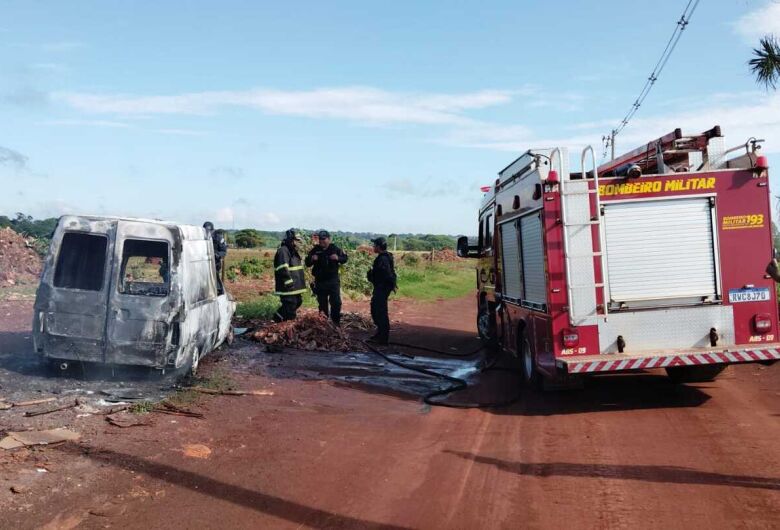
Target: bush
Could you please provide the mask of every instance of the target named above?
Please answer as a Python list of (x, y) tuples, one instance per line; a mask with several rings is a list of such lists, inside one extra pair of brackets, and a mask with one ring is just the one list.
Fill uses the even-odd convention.
[(404, 255), (403, 256), (403, 263), (411, 266), (415, 266), (419, 264), (420, 260), (419, 256), (417, 254), (409, 253)]
[(249, 278), (260, 278), (263, 273), (269, 268), (269, 262), (254, 257), (252, 258), (245, 258), (240, 262), (236, 266), (242, 276)]
[(263, 243), (262, 235), (257, 230), (251, 229), (244, 229), (236, 232), (233, 236), (236, 246), (240, 248), (255, 248), (260, 247)]
[(372, 286), (367, 279), (367, 271), (371, 268), (373, 261), (372, 255), (361, 251), (349, 252), (347, 263), (341, 267), (340, 274), (342, 290), (345, 294), (355, 296), (370, 295), (372, 291)]
[(270, 320), (280, 305), (279, 297), (269, 294), (265, 294), (251, 301), (238, 304), (236, 312), (236, 316), (241, 318), (266, 320)]

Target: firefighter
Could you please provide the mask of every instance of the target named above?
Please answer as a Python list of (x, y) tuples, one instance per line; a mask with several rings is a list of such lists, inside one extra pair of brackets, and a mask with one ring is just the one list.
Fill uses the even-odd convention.
[(297, 309), (302, 305), (302, 295), (305, 291), (304, 267), (295, 244), (302, 240), (293, 228), (285, 232), (285, 236), (274, 258), (275, 278), (275, 294), (280, 297), (281, 306), (273, 317), (274, 321), (278, 322), (296, 319)]
[(769, 263), (766, 268), (765, 272), (776, 282), (780, 282), (780, 266), (778, 266), (777, 258), (773, 258)]
[(387, 251), (387, 240), (383, 237), (379, 237), (370, 241), (374, 246), (373, 250), (377, 255), (367, 275), (368, 281), (374, 285), (371, 301), (371, 313), (374, 323), (377, 327), (377, 333), (368, 340), (387, 346), (389, 340), (390, 324), (388, 310), (388, 300), (390, 293), (397, 290), (397, 277), (395, 272), (393, 255)]
[(313, 290), (317, 298), (320, 312), (330, 317), (336, 326), (340, 326), (341, 307), (339, 267), (347, 262), (347, 256), (342, 249), (331, 243), (331, 237), (328, 231), (322, 229), (316, 234), (318, 243), (309, 252), (305, 259), (305, 265), (312, 267), (312, 272), (315, 281)]
[(218, 294), (224, 294), (224, 286), (222, 282), (222, 277), (221, 273), (223, 265), (228, 249), (227, 243), (225, 238), (225, 234), (223, 230), (215, 230), (213, 223), (206, 221), (203, 226), (209, 237), (211, 237), (214, 250), (216, 273), (217, 280)]

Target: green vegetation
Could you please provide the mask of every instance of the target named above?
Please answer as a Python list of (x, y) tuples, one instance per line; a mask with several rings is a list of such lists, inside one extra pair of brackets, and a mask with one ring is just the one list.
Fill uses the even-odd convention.
[(264, 272), (271, 270), (271, 262), (268, 260), (264, 260), (258, 257), (253, 258), (244, 258), (241, 262), (237, 264), (237, 268), (242, 276), (250, 278), (260, 278)]
[(236, 232), (232, 235), (232, 238), (238, 248), (259, 248), (263, 243), (263, 238), (260, 232), (254, 229), (244, 229)]
[[(456, 237), (449, 235), (421, 234), (391, 234), (386, 236), (390, 250), (428, 251), (432, 249), (439, 250), (446, 248), (454, 249), (456, 244)], [(345, 250), (354, 250), (361, 246), (371, 246), (370, 240), (384, 234), (380, 234), (365, 232), (355, 232), (335, 231), (331, 230), (332, 242)], [(251, 230), (257, 233), (262, 240), (262, 246), (269, 248), (278, 247), (284, 236), (284, 231), (273, 231)], [(309, 244), (313, 230), (297, 229), (305, 243)], [(228, 230), (228, 241), (240, 247), (235, 239), (236, 235), (247, 230), (234, 231)]]
[(236, 311), (236, 315), (241, 318), (267, 320), (271, 319), (278, 308), (280, 304), (279, 297), (272, 294), (264, 294), (250, 301), (239, 304)]
[(748, 63), (755, 78), (757, 83), (762, 85), (767, 89), (775, 90), (780, 79), (780, 42), (776, 36), (772, 35), (767, 35), (759, 40), (759, 47), (753, 50), (754, 57)]
[(51, 237), (56, 227), (58, 220), (57, 218), (52, 218), (40, 220), (33, 219), (33, 217), (17, 211), (13, 219), (0, 214), (0, 228), (10, 227), (16, 232), (26, 237), (34, 238), (32, 245), (33, 249), (41, 256), (45, 256), (48, 251)]
[(464, 296), (475, 290), (475, 278), (473, 264), (466, 262), (453, 262), (449, 263), (422, 263), (412, 267), (405, 263), (397, 267), (398, 281), (398, 290), (396, 297), (409, 298), (426, 301)]
[(372, 286), (367, 279), (367, 272), (371, 267), (373, 262), (374, 256), (365, 252), (356, 251), (349, 253), (347, 263), (341, 267), (340, 274), (343, 295), (347, 298), (360, 298), (371, 294)]
[(145, 414), (153, 411), (154, 407), (155, 407), (155, 403), (148, 401), (142, 401), (137, 403), (132, 404), (128, 409), (129, 413), (140, 414)]
[[(279, 308), (280, 304), (280, 300), (278, 296), (267, 293), (245, 302), (239, 303), (236, 310), (237, 317), (255, 320), (270, 320)], [(303, 295), (303, 307), (317, 307), (316, 299), (308, 292)]]

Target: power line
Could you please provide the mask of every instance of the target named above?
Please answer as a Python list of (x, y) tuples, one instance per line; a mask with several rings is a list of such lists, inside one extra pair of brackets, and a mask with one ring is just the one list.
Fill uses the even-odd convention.
[(608, 148), (612, 147), (614, 152), (614, 138), (625, 128), (636, 113), (655, 84), (675, 49), (684, 31), (690, 22), (691, 17), (698, 6), (699, 0), (689, 0), (682, 15), (677, 22), (673, 33), (667, 43), (662, 54), (657, 62), (639, 94), (629, 110), (619, 124), (609, 134), (602, 137), (604, 144), (604, 149), (603, 158), (606, 158)]

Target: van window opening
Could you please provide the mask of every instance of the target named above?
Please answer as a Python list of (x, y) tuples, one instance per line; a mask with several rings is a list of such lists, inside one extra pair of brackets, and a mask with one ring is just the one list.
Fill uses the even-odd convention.
[(54, 277), (54, 287), (59, 288), (74, 289), (92, 291), (102, 291), (106, 261), (107, 237), (100, 235), (74, 232), (64, 233), (57, 260)]
[(486, 217), (485, 228), (485, 237), (484, 244), (486, 248), (492, 248), (492, 237), (491, 230), (492, 214)]
[(165, 242), (128, 239), (124, 241), (119, 287), (120, 293), (124, 294), (148, 296), (168, 296), (170, 275), (169, 262), (169, 245)]

